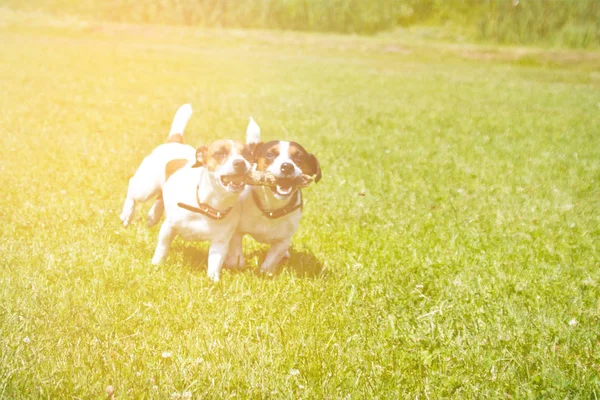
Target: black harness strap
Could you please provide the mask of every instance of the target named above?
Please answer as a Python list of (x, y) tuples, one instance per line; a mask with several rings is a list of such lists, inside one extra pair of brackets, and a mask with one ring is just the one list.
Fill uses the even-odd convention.
[[(252, 196), (255, 203), (264, 216), (270, 219), (277, 219), (285, 216), (297, 210), (303, 208), (303, 201), (300, 189), (296, 193), (296, 194), (290, 201), (287, 205), (282, 208), (275, 210), (267, 210), (262, 207), (259, 200), (258, 196), (254, 190), (252, 190)], [(300, 204), (294, 204), (298, 201), (298, 197), (300, 200)]]
[(178, 206), (192, 212), (200, 213), (212, 219), (216, 220), (220, 220), (225, 218), (231, 210), (231, 207), (223, 212), (217, 210), (209, 206), (208, 204), (200, 203), (198, 207), (191, 206), (183, 203), (177, 203)]
[(220, 211), (216, 209), (205, 203), (201, 203), (198, 195), (199, 185), (196, 190), (196, 196), (198, 207), (192, 206), (179, 202), (176, 204), (180, 207), (189, 211), (199, 213), (208, 217), (215, 220), (221, 220), (225, 218), (229, 213), (233, 207), (231, 207), (224, 211)]

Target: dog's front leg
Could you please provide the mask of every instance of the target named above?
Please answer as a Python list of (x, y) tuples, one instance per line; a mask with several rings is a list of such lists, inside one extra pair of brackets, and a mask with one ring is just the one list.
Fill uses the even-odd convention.
[(208, 263), (208, 277), (214, 281), (214, 282), (218, 282), (220, 278), (221, 269), (228, 251), (229, 247), (229, 241), (225, 242), (221, 242), (213, 241), (210, 246), (209, 250)]
[(244, 262), (243, 250), (242, 246), (243, 234), (236, 233), (231, 240), (229, 247), (228, 253), (224, 265), (228, 268), (233, 268), (242, 269), (244, 266), (245, 260)]
[(270, 249), (268, 251), (264, 261), (260, 268), (260, 272), (263, 273), (272, 274), (280, 261), (283, 259), (286, 254), (291, 243), (291, 239), (286, 239), (275, 243), (271, 245)]
[(167, 219), (162, 225), (159, 234), (158, 242), (155, 251), (154, 255), (152, 259), (152, 264), (157, 265), (161, 263), (165, 258), (167, 254), (171, 244), (176, 234)]

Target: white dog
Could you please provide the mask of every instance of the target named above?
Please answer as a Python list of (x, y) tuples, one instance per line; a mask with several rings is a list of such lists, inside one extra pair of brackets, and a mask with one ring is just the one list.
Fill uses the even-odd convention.
[(222, 266), (240, 217), (239, 197), (245, 187), (245, 175), (250, 169), (250, 163), (244, 158), (247, 148), (242, 143), (230, 140), (218, 140), (207, 146), (203, 146), (196, 149), (183, 143), (183, 133), (192, 113), (191, 105), (187, 104), (180, 107), (174, 118), (167, 143), (160, 145), (148, 156), (144, 159), (136, 172), (129, 182), (128, 192), (120, 218), (124, 226), (128, 226), (133, 219), (136, 202), (143, 202), (155, 197), (157, 198), (148, 215), (148, 225), (152, 226), (158, 222), (165, 210), (166, 218), (161, 227), (157, 246), (152, 260), (152, 264), (159, 264), (166, 258), (170, 245), (177, 234), (187, 240), (211, 240), (208, 259), (208, 276), (215, 281), (219, 280)]
[(315, 177), (314, 181), (318, 182), (321, 178), (321, 170), (319, 162), (315, 156), (309, 153), (299, 143), (284, 141), (272, 141), (265, 143), (260, 143), (260, 128), (251, 117), (246, 134), (247, 145), (253, 145), (252, 157), (258, 171), (266, 171), (272, 173), (277, 179), (277, 187), (255, 186), (247, 187), (240, 198), (242, 206), (242, 216), (237, 227), (237, 232), (232, 239), (229, 252), (225, 263), (227, 267), (241, 268), (245, 265), (242, 250), (242, 239), (245, 234), (249, 234), (257, 241), (271, 245), (261, 266), (260, 271), (271, 275), (281, 260), (289, 257), (289, 248), (293, 236), (298, 228), (301, 219), (303, 202), (301, 190), (292, 186), (293, 179), (303, 174)]

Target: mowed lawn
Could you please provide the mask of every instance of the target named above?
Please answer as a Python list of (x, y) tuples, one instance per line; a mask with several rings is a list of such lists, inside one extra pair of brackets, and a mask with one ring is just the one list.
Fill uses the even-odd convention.
[[(192, 28), (19, 22), (14, 18), (0, 27), (0, 179), (0, 398), (103, 398), (111, 385), (115, 398), (592, 398), (600, 397), (600, 60), (593, 54), (537, 51), (524, 57), (521, 49), (500, 49), (428, 43), (394, 35), (365, 38), (268, 32), (206, 31)], [(144, 225), (149, 203), (139, 208), (134, 224), (125, 230), (118, 219), (128, 180), (146, 154), (165, 139), (177, 107), (188, 101), (196, 108), (185, 137), (194, 146), (220, 138), (243, 139), (249, 115), (261, 125), (264, 139), (295, 139), (319, 157), (323, 181), (304, 190), (306, 202), (301, 227), (293, 240), (292, 259), (271, 279), (256, 274), (266, 248), (247, 237), (244, 247), (249, 266), (243, 273), (225, 272), (217, 285), (206, 277), (207, 244), (176, 240), (166, 263), (158, 268), (150, 264), (159, 229)]]

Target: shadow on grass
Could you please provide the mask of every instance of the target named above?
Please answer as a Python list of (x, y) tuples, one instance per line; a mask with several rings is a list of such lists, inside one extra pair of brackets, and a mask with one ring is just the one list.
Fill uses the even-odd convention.
[(304, 249), (298, 251), (291, 248), (290, 251), (290, 260), (287, 261), (287, 267), (294, 271), (295, 274), (299, 276), (311, 278), (323, 275), (324, 271), (324, 267), (323, 262), (316, 257), (310, 250)]
[[(292, 247), (289, 249), (290, 255), (290, 260), (283, 260), (277, 267), (273, 275), (276, 276), (287, 270), (294, 273), (297, 276), (307, 278), (314, 278), (323, 274), (324, 268), (322, 261), (317, 258), (311, 251), (306, 249), (297, 250)], [(264, 260), (269, 247), (265, 245), (264, 247), (245, 255), (246, 259), (246, 264), (252, 264), (255, 269), (255, 272), (261, 276), (266, 278), (270, 276), (264, 274), (260, 274), (259, 269), (260, 266)]]
[[(323, 274), (324, 268), (322, 261), (317, 258), (310, 250), (305, 249), (297, 250), (290, 247), (290, 259), (280, 263), (275, 271), (274, 276), (281, 274), (284, 270), (288, 270), (292, 272), (297, 276), (307, 278), (314, 278)], [(208, 246), (193, 244), (184, 244), (178, 249), (171, 249), (177, 251), (182, 251), (183, 255), (183, 260), (191, 269), (205, 273), (207, 269), (208, 250)], [(262, 248), (245, 254), (246, 266), (243, 270), (229, 269), (230, 273), (242, 273), (251, 270), (261, 277), (269, 278), (266, 274), (260, 274), (259, 269), (260, 265), (264, 260), (269, 246), (263, 246)]]
[(203, 243), (202, 244), (190, 242), (186, 242), (185, 244), (181, 244), (175, 248), (175, 246), (169, 251), (181, 251), (183, 254), (183, 260), (186, 266), (193, 270), (197, 272), (201, 272), (206, 273), (207, 269), (208, 253), (208, 246)]

